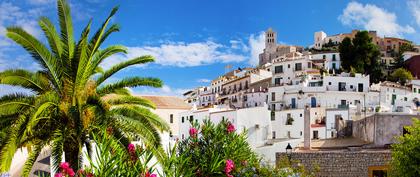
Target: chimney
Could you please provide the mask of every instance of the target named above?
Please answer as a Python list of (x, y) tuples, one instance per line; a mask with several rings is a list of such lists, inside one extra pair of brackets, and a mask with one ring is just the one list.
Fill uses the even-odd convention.
[(306, 150), (310, 150), (311, 148), (311, 140), (310, 133), (311, 129), (310, 124), (311, 124), (310, 119), (310, 110), (309, 106), (305, 106), (304, 111), (304, 149)]

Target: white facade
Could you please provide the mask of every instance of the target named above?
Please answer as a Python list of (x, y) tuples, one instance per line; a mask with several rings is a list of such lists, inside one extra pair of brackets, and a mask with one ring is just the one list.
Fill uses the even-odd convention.
[(189, 120), (197, 121), (200, 124), (202, 124), (204, 119), (208, 119), (217, 124), (223, 119), (230, 121), (235, 127), (238, 134), (246, 130), (248, 131), (248, 141), (252, 147), (264, 145), (267, 140), (271, 134), (270, 113), (266, 105), (266, 106), (234, 110), (214, 108), (204, 110), (190, 111), (183, 112), (179, 114), (180, 118), (181, 116), (180, 129), (181, 140), (189, 137), (189, 132), (188, 132), (191, 127)]
[(323, 53), (311, 54), (311, 60), (324, 60), (323, 63), (323, 68), (327, 70), (337, 70), (341, 67), (341, 63), (340, 56), (339, 52), (325, 52)]

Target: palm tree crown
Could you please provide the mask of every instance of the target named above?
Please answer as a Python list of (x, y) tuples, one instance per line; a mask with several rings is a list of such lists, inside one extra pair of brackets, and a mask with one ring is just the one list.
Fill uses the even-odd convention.
[(50, 147), (52, 152), (53, 165), (56, 169), (64, 151), (65, 158), (75, 169), (79, 168), (82, 147), (90, 148), (89, 138), (91, 134), (106, 129), (111, 132), (114, 137), (120, 139), (123, 145), (133, 138), (139, 138), (150, 146), (159, 146), (160, 140), (158, 132), (168, 130), (168, 124), (150, 111), (154, 106), (150, 101), (130, 94), (126, 87), (148, 86), (155, 87), (161, 87), (162, 83), (159, 79), (137, 76), (125, 78), (110, 84), (105, 82), (116, 73), (130, 66), (154, 61), (152, 56), (141, 56), (115, 65), (109, 69), (104, 71), (100, 66), (108, 57), (120, 53), (124, 54), (128, 52), (124, 46), (116, 45), (101, 47), (110, 34), (119, 31), (119, 25), (110, 23), (111, 17), (117, 12), (118, 8), (114, 8), (98, 30), (90, 37), (91, 21), (87, 24), (77, 42), (73, 35), (73, 26), (68, 3), (64, 0), (57, 0), (60, 31), (59, 34), (52, 22), (46, 17), (39, 18), (39, 24), (48, 42), (48, 47), (20, 27), (7, 27), (7, 36), (25, 49), (41, 67), (41, 71), (29, 71), (21, 69), (14, 69), (0, 72), (0, 84), (12, 85), (30, 89), (34, 94), (13, 93), (0, 98), (0, 130), (7, 131), (6, 142), (2, 145), (1, 156), (1, 170), (5, 172), (9, 169), (13, 156), (17, 149), (21, 147), (27, 147), (30, 152), (23, 172), (24, 176), (28, 175), (36, 159), (44, 147)]

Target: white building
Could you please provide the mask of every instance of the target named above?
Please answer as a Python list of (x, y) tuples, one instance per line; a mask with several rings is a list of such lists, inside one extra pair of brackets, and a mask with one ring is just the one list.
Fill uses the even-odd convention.
[(310, 61), (311, 60), (314, 63), (319, 63), (323, 65), (321, 67), (327, 70), (337, 70), (341, 68), (340, 56), (339, 52), (336, 52), (333, 51), (329, 52), (324, 52), (314, 53), (310, 55), (311, 57)]
[(252, 147), (264, 145), (271, 135), (270, 113), (266, 106), (250, 108), (233, 110), (234, 109), (216, 108), (211, 108), (199, 110), (192, 110), (183, 112), (179, 114), (181, 118), (179, 133), (182, 140), (189, 137), (189, 130), (191, 127), (191, 121), (197, 122), (201, 125), (205, 119), (208, 119), (214, 123), (219, 123), (223, 119), (230, 121), (235, 127), (237, 133), (241, 133), (242, 131), (247, 130), (248, 132), (248, 141)]
[(179, 127), (180, 119), (179, 114), (188, 110), (191, 110), (192, 107), (183, 101), (181, 98), (173, 96), (158, 96), (140, 95), (139, 97), (147, 99), (154, 103), (156, 107), (156, 109), (151, 109), (151, 111), (167, 122), (170, 127), (170, 132), (165, 133), (161, 134), (162, 140), (162, 142), (169, 141), (170, 139), (174, 139), (179, 138)]

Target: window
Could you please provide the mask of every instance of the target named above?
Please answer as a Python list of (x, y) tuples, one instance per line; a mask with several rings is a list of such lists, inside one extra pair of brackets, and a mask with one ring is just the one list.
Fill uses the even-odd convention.
[(275, 101), (275, 92), (272, 92), (271, 95), (272, 101)]
[(270, 110), (274, 111), (276, 106), (275, 107), (275, 103), (274, 105), (273, 103), (271, 108), (273, 108)]
[(415, 94), (417, 91), (417, 89), (415, 87), (413, 91)]
[(302, 114), (300, 114), (300, 117), (302, 117)]
[(288, 68), (290, 68), (290, 64), (288, 64)]
[(275, 112), (273, 111), (271, 111), (271, 121), (275, 121)]
[(182, 121), (183, 124), (184, 122), (184, 118), (183, 116), (181, 121)]
[(192, 115), (191, 114), (189, 121), (192, 122), (194, 121), (192, 120), (194, 120)]
[(302, 63), (296, 63), (295, 66), (295, 71), (301, 71), (302, 69)]
[(327, 84), (332, 85), (332, 83), (330, 82)]
[(318, 132), (319, 131), (313, 131), (313, 139), (319, 139)]
[(304, 135), (303, 134), (302, 130), (301, 132), (300, 130), (300, 136)]
[(272, 133), (272, 139), (276, 139), (276, 132), (274, 130)]
[(275, 78), (275, 85), (280, 85), (280, 83), (281, 79), (279, 78)]
[(279, 66), (275, 66), (275, 71), (276, 75), (278, 73), (283, 73), (283, 66), (281, 65)]
[(312, 68), (312, 63), (310, 62), (308, 62), (308, 68)]
[(170, 114), (170, 123), (173, 123), (173, 114)]
[(404, 97), (404, 101), (407, 101), (408, 100), (407, 97)]

